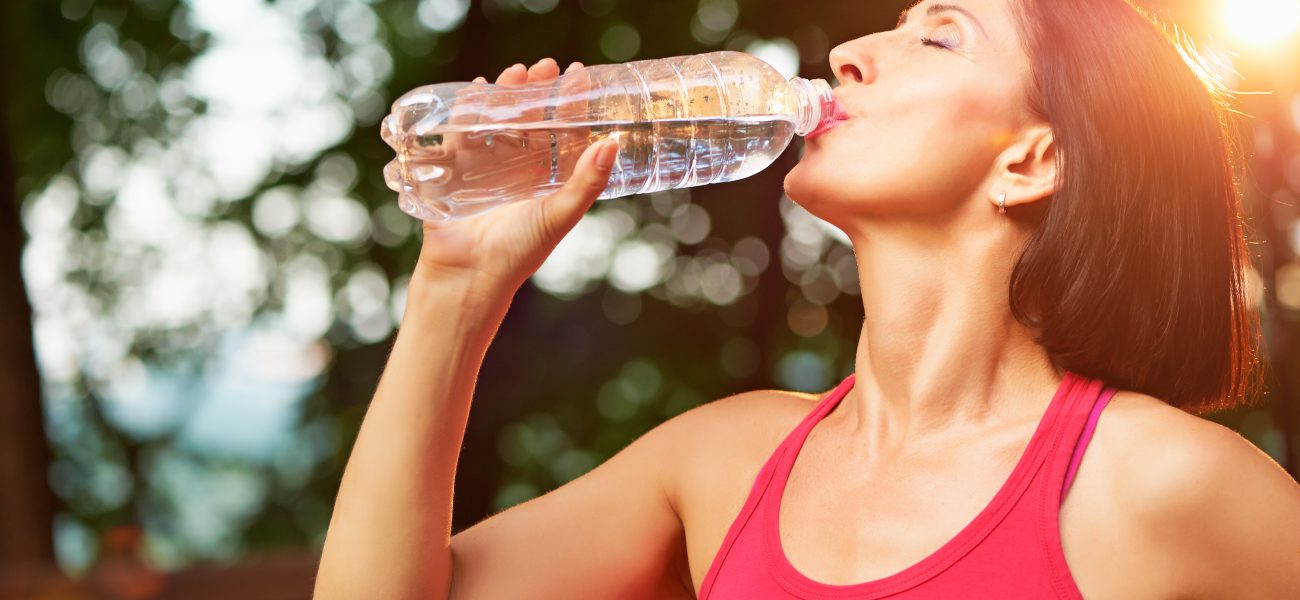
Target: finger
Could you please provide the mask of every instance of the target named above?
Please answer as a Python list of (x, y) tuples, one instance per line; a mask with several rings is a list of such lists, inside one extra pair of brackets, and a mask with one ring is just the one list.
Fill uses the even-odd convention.
[(487, 82), (486, 78), (482, 76), (479, 76), (472, 80), (473, 83), (487, 83)]
[(580, 62), (573, 62), (566, 68), (565, 73), (578, 69), (583, 68), (583, 64)]
[[(521, 63), (516, 63), (502, 72), (495, 81), (496, 85), (515, 85), (525, 83), (527, 75), (527, 68)], [(494, 94), (485, 99), (483, 108), (485, 114), (490, 113), (492, 108), (503, 103), (509, 102), (509, 97), (498, 94)], [(496, 141), (498, 137), (491, 134), (476, 134), (486, 146)], [(483, 123), (495, 120), (501, 116), (493, 117), (486, 116), (478, 122)]]
[[(554, 59), (548, 57), (540, 60), (528, 69), (527, 79), (528, 83), (546, 83), (554, 81), (559, 76), (559, 67)], [(550, 132), (539, 130), (525, 131), (520, 143), (543, 145), (550, 141)], [(536, 109), (527, 111), (525, 116), (530, 120), (543, 121), (547, 110), (539, 105)]]
[(499, 85), (506, 84), (518, 84), (526, 81), (527, 71), (526, 67), (521, 63), (516, 63), (502, 72), (495, 82)]
[(560, 73), (558, 66), (553, 59), (546, 58), (542, 60), (528, 69), (528, 73), (527, 80), (531, 82), (536, 81), (547, 81), (556, 78)]

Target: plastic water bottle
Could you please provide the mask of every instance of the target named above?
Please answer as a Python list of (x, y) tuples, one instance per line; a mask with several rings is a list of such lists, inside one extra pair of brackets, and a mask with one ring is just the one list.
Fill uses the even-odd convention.
[(602, 199), (737, 180), (755, 174), (770, 165), (786, 148), (794, 135), (806, 135), (835, 119), (835, 102), (828, 82), (820, 79), (786, 78), (763, 60), (744, 52), (719, 52), (580, 68), (550, 81), (512, 85), (456, 82), (419, 87), (398, 98), (382, 124), (381, 135), (398, 155), (384, 170), (387, 186), (398, 192), (401, 210), (422, 220), (451, 220), (477, 214), (505, 203), (543, 198), (557, 190), (571, 175), (582, 150), (605, 137), (617, 138), (621, 146)]

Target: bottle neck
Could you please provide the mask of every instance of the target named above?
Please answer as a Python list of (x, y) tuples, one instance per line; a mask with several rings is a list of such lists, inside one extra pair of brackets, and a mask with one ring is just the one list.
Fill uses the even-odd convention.
[(835, 100), (829, 83), (823, 79), (806, 79), (794, 76), (790, 81), (796, 92), (798, 109), (795, 134), (804, 136), (820, 127), (824, 122), (833, 118), (834, 112), (833, 108)]

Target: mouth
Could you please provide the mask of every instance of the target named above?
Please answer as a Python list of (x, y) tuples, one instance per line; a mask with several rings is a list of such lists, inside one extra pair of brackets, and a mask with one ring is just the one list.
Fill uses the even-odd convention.
[(818, 127), (804, 136), (804, 140), (810, 140), (823, 134), (841, 123), (850, 119), (851, 117), (840, 102), (837, 100), (833, 102), (833, 108), (829, 119), (825, 119)]

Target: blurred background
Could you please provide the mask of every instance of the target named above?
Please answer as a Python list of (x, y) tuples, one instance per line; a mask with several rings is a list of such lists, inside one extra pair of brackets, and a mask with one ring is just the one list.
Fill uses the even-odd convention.
[[(42, 598), (307, 597), (342, 468), (401, 317), (407, 279), (418, 252), (418, 222), (400, 212), (380, 170), (392, 155), (378, 135), (378, 123), (398, 94), (424, 83), (467, 80), (545, 57), (596, 64), (732, 49), (758, 54), (788, 76), (831, 78), (826, 53), (834, 44), (892, 26), (907, 2), (707, 0), (47, 0), (4, 3), (0, 156), (0, 596)], [(775, 388), (821, 393), (850, 373), (862, 316), (853, 256), (842, 234), (783, 198), (781, 181), (802, 148), (797, 140), (770, 169), (739, 182), (599, 202), (518, 294), (483, 366), (458, 472), (454, 530), (574, 479), (662, 421), (699, 404), (745, 390)], [(1245, 436), (1294, 474), (1300, 469), (1297, 405), (1300, 274), (1297, 196), (1300, 192), (1300, 0), (1150, 0), (1141, 4), (1185, 29), (1238, 96), (1247, 161), (1243, 201), (1251, 235), (1250, 295), (1263, 314), (1270, 368), (1269, 391), (1257, 406), (1209, 416)]]

